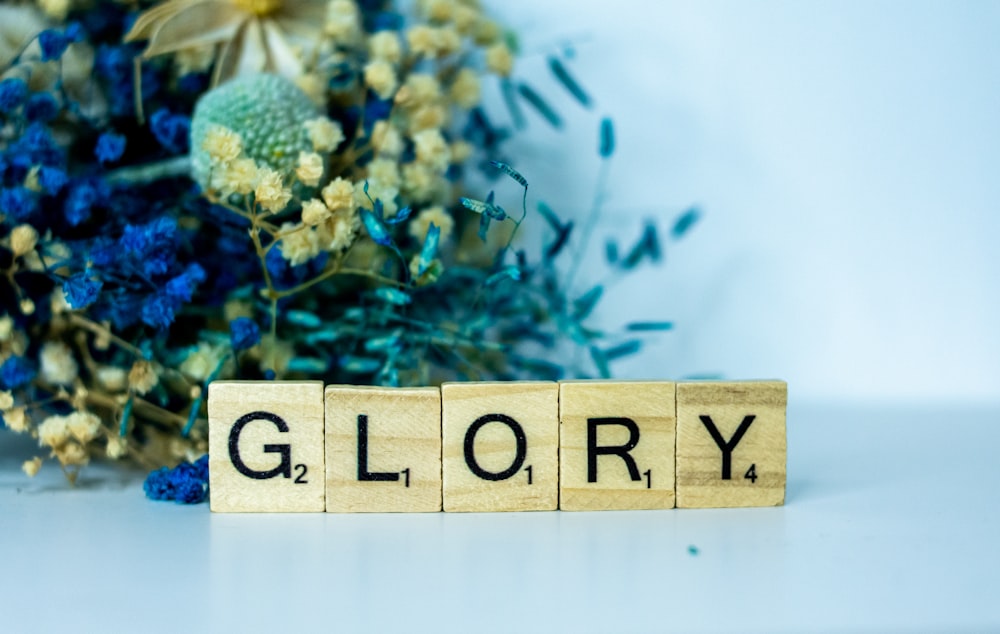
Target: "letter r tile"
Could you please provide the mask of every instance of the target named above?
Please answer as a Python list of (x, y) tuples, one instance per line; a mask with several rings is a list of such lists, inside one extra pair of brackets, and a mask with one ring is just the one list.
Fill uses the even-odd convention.
[(209, 385), (208, 402), (209, 432), (210, 507), (213, 512), (322, 512), (325, 508), (324, 420), (323, 385), (322, 381), (281, 382), (273, 381), (215, 381)]
[(560, 384), (560, 509), (570, 511), (601, 510), (672, 509), (675, 503), (675, 383), (662, 381), (566, 381)]
[(684, 508), (741, 507), (777, 506), (784, 503), (786, 479), (786, 420), (787, 384), (781, 381), (745, 381), (741, 382), (683, 382), (677, 384), (677, 507)]

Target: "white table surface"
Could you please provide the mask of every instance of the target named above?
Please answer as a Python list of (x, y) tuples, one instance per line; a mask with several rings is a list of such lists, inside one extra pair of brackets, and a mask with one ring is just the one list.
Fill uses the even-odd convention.
[(81, 487), (70, 491), (51, 464), (33, 481), (19, 473), (25, 442), (0, 431), (0, 630), (7, 632), (57, 631), (281, 631), (587, 632), (718, 631), (1000, 631), (1000, 408), (892, 409), (803, 406), (790, 406), (787, 505), (781, 508), (644, 512), (386, 515), (211, 515), (206, 504), (190, 507), (144, 500), (140, 476), (95, 467), (85, 473)]

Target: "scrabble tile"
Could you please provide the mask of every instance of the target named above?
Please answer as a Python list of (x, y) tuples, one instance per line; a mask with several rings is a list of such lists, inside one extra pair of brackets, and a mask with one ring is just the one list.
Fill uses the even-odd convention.
[(668, 509), (675, 506), (675, 383), (650, 381), (569, 381), (560, 383), (560, 509), (574, 511), (595, 510)]
[(327, 512), (436, 512), (442, 509), (441, 440), (441, 397), (439, 388), (384, 388), (349, 386), (326, 387), (326, 446)]
[(556, 510), (558, 501), (558, 384), (554, 382), (487, 382), (481, 383), (446, 383), (442, 389), (444, 509), (448, 511), (509, 511)]
[(210, 508), (217, 512), (321, 512), (325, 509), (323, 384), (319, 381), (286, 382), (217, 381), (210, 384), (208, 398), (210, 474)]
[(677, 448), (676, 463), (677, 485), (677, 507), (684, 508), (775, 506), (783, 504), (786, 480), (786, 420), (787, 384), (780, 381), (748, 381), (744, 382), (686, 382), (677, 384)]

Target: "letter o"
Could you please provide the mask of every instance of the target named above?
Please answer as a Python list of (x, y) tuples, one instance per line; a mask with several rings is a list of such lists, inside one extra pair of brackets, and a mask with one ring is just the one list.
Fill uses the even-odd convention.
[[(500, 481), (508, 479), (520, 471), (526, 458), (527, 448), (526, 436), (522, 427), (514, 418), (501, 414), (485, 414), (472, 423), (465, 434), (464, 443), (464, 456), (469, 469), (479, 478), (491, 481)], [(500, 472), (492, 472), (482, 468), (477, 461), (474, 452), (474, 444), (476, 435), (483, 426), (495, 422), (506, 424), (514, 434), (516, 445), (516, 455), (510, 467)]]

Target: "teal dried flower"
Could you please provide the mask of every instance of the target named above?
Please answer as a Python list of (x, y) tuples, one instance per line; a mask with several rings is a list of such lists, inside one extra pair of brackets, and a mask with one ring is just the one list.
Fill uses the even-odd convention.
[(299, 152), (313, 149), (304, 122), (318, 117), (317, 107), (298, 87), (286, 79), (274, 75), (258, 74), (235, 79), (204, 94), (195, 108), (191, 130), (192, 177), (204, 188), (208, 187), (210, 157), (202, 147), (207, 131), (218, 124), (238, 134), (242, 139), (244, 153), (260, 165), (270, 167), (286, 177), (294, 170)]

